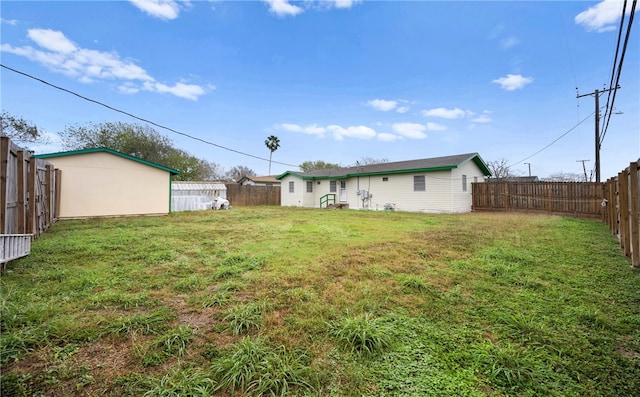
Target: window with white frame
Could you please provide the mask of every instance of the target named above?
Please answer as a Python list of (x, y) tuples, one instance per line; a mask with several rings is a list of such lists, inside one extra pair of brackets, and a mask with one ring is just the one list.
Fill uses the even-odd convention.
[(426, 191), (425, 176), (423, 175), (416, 175), (413, 177), (414, 187), (414, 191)]
[(462, 191), (465, 192), (467, 191), (467, 175), (462, 174)]
[(289, 193), (294, 193), (294, 181), (290, 181), (289, 184)]
[(313, 191), (313, 181), (307, 181), (306, 186), (306, 192), (308, 193), (312, 193)]

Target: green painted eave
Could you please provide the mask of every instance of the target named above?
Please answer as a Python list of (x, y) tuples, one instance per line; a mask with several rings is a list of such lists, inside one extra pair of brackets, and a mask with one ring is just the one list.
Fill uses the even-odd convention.
[(77, 155), (96, 153), (108, 153), (134, 161), (143, 164), (166, 171), (173, 175), (179, 175), (180, 171), (151, 162), (117, 151), (104, 147), (100, 147), (98, 148), (93, 148), (70, 151), (53, 153), (35, 155), (34, 158), (44, 159)]

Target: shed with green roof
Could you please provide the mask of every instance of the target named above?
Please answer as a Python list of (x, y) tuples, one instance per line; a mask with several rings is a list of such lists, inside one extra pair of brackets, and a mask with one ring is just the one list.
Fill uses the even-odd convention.
[(157, 215), (168, 214), (171, 209), (171, 176), (179, 174), (177, 170), (110, 149), (102, 147), (38, 155), (34, 157), (45, 159), (61, 171), (59, 206), (59, 218), (80, 218), (143, 215)]

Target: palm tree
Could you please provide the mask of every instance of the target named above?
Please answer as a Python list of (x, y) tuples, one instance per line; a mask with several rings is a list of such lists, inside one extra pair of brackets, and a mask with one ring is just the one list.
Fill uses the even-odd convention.
[(269, 175), (271, 175), (271, 160), (273, 152), (277, 150), (280, 146), (280, 142), (278, 137), (271, 135), (265, 140), (265, 144), (268, 149), (270, 150), (269, 167)]

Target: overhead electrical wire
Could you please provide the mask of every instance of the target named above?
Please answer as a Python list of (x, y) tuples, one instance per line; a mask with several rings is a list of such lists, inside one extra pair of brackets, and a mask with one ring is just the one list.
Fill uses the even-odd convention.
[[(614, 74), (615, 76), (615, 85), (611, 84), (609, 93), (613, 92), (611, 99), (611, 104), (610, 107), (607, 99), (607, 106), (605, 109), (605, 115), (603, 118), (603, 126), (599, 144), (602, 144), (606, 135), (613, 110), (617, 91), (619, 84), (624, 58), (631, 33), (631, 29), (637, 4), (637, 0), (634, 0), (631, 9), (624, 42), (620, 58), (617, 67), (614, 65), (612, 72), (612, 83)], [(623, 27), (624, 16), (626, 10), (623, 8), (617, 47), (619, 47), (621, 34)], [(625, 8), (626, 6), (626, 0), (625, 1)]]
[[(53, 84), (29, 74), (15, 69), (0, 63), (0, 66), (15, 73), (19, 74), (37, 81), (54, 88), (78, 97), (86, 101), (94, 103), (107, 108), (111, 110), (128, 116), (138, 120), (171, 132), (218, 148), (256, 159), (266, 161), (270, 161), (269, 159), (254, 155), (234, 149), (187, 134), (168, 127), (143, 118), (122, 110), (118, 109), (99, 101), (89, 98), (70, 90)], [(271, 161), (271, 163), (299, 168), (299, 165), (297, 165), (275, 161)]]
[(531, 158), (545, 150), (554, 144), (562, 138), (571, 132), (575, 129), (585, 121), (595, 114), (595, 111), (590, 114), (584, 118), (575, 125), (561, 135), (550, 143), (534, 153), (520, 160), (509, 165), (508, 167), (512, 167), (525, 161)]

